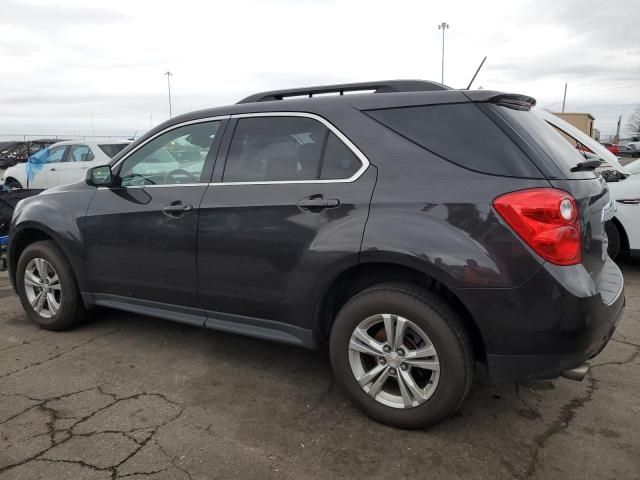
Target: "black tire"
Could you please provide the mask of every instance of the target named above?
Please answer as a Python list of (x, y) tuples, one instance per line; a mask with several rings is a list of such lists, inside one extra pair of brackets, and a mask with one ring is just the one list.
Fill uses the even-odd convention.
[[(391, 426), (408, 429), (424, 428), (435, 425), (453, 414), (462, 404), (472, 385), (474, 360), (471, 343), (460, 318), (442, 298), (426, 290), (409, 285), (390, 283), (372, 287), (356, 295), (343, 306), (335, 319), (330, 338), (330, 353), (332, 366), (338, 382), (348, 393), (353, 401), (366, 414), (377, 421)], [(431, 397), (421, 404), (410, 408), (393, 408), (380, 403), (366, 393), (356, 380), (349, 362), (349, 342), (354, 329), (366, 318), (381, 313), (389, 313), (402, 316), (414, 323), (428, 335), (438, 353), (441, 368), (439, 382)]]
[[(16, 283), (19, 297), (27, 315), (42, 328), (54, 331), (60, 331), (68, 329), (83, 320), (86, 314), (86, 310), (78, 290), (72, 268), (64, 255), (53, 241), (40, 241), (29, 245), (22, 253), (17, 264)], [(58, 276), (61, 288), (60, 299), (60, 307), (56, 314), (47, 319), (35, 311), (27, 297), (25, 283), (25, 271), (30, 261), (35, 258), (41, 258), (47, 261), (55, 270)]]
[(620, 233), (616, 225), (611, 221), (607, 221), (605, 224), (605, 231), (608, 238), (608, 253), (609, 257), (615, 260), (620, 252), (621, 242), (621, 238)]
[(15, 189), (21, 189), (23, 188), (20, 182), (17, 180), (13, 178), (9, 178), (5, 181), (5, 185), (10, 188)]

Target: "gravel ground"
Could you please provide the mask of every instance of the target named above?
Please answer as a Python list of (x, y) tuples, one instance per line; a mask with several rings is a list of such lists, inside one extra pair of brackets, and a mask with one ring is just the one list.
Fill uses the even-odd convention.
[(623, 262), (627, 288), (627, 310), (616, 335), (604, 352), (591, 363), (595, 367), (583, 383), (559, 380), (492, 386), (476, 383), (462, 409), (452, 418), (430, 431), (404, 431), (382, 426), (361, 415), (334, 384), (325, 354), (118, 312), (97, 311), (87, 324), (67, 333), (47, 333), (28, 321), (3, 275), (0, 280), (0, 480), (35, 479), (243, 479), (412, 478), (621, 479), (640, 478), (640, 323), (640, 260)]

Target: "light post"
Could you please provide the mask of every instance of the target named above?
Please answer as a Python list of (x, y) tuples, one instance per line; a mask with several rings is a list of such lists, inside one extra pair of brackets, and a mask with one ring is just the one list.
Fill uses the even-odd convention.
[(440, 23), (437, 28), (442, 30), (442, 57), (441, 78), (441, 83), (444, 84), (444, 66), (445, 44), (445, 30), (449, 28), (449, 24), (445, 22)]
[(169, 110), (169, 114), (170, 118), (172, 117), (172, 113), (171, 96), (170, 77), (173, 75), (170, 71), (168, 71), (163, 74), (167, 76), (168, 88), (168, 92)]

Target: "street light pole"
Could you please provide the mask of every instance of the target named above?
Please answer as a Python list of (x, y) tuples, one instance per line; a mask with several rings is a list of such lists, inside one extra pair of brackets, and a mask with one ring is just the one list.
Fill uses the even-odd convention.
[(442, 56), (441, 77), (441, 83), (444, 84), (444, 67), (445, 45), (445, 30), (449, 28), (449, 24), (445, 22), (440, 23), (437, 28), (442, 30)]
[(173, 75), (170, 71), (168, 71), (163, 74), (167, 76), (168, 88), (168, 92), (169, 110), (169, 114), (170, 118), (172, 117), (172, 113), (171, 96), (170, 77)]

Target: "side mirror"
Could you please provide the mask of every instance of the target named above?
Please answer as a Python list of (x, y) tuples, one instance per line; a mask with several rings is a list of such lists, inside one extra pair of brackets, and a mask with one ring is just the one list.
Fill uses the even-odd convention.
[(91, 168), (87, 171), (86, 184), (97, 187), (104, 186), (111, 186), (113, 182), (113, 177), (110, 165), (104, 165), (102, 166), (98, 166)]

